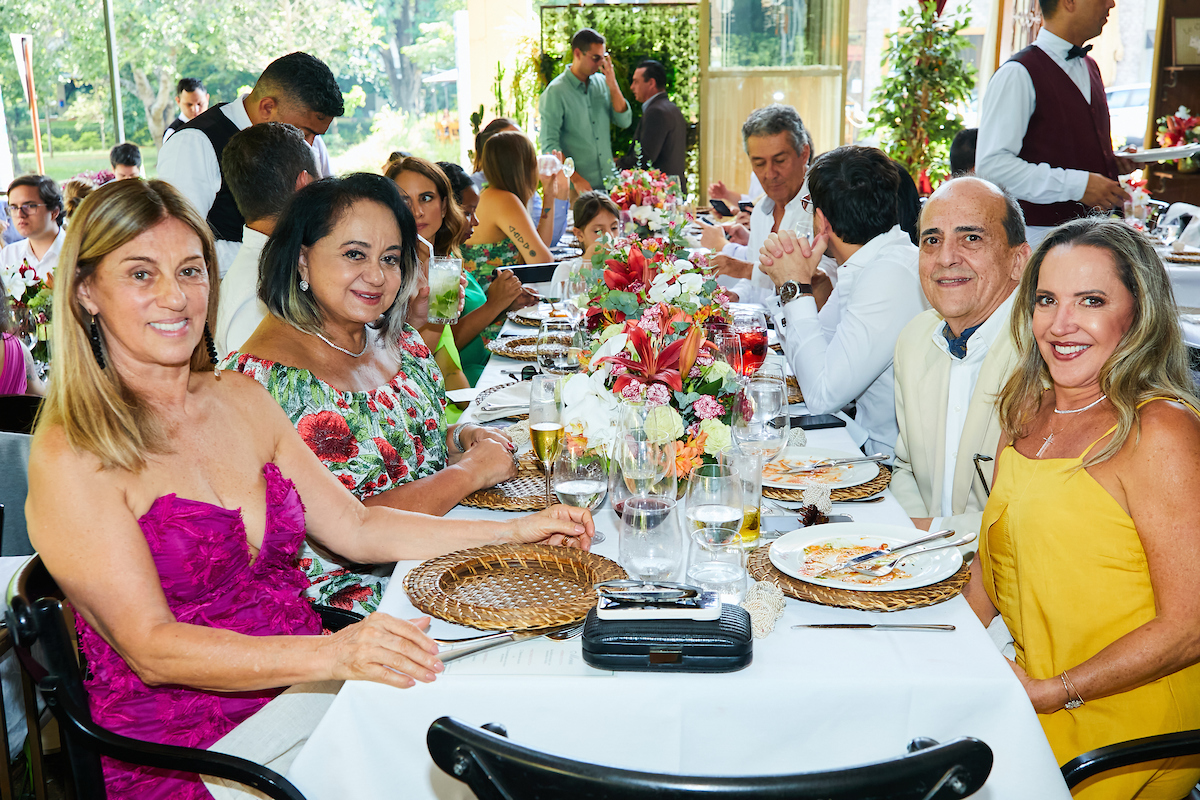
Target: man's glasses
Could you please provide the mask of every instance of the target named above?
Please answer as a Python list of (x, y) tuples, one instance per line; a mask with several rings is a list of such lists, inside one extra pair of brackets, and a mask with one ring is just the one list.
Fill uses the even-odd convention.
[(603, 59), (607, 57), (607, 53), (603, 54), (598, 54), (600, 55), (592, 54), (588, 56), (593, 60), (594, 63), (600, 63)]
[(47, 206), (43, 203), (27, 202), (22, 204), (9, 206), (16, 212), (24, 216), (29, 216), (34, 214), (38, 208)]

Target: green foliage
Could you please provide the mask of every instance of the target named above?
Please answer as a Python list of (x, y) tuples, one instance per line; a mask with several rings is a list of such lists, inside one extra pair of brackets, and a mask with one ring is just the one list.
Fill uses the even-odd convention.
[(444, 21), (420, 23), (419, 28), (421, 34), (412, 45), (404, 47), (402, 51), (422, 72), (429, 73), (449, 69), (455, 65), (455, 32), (452, 25)]
[(901, 13), (901, 29), (890, 35), (884, 55), (886, 74), (872, 97), (874, 105), (870, 119), (885, 151), (904, 165), (921, 188), (921, 175), (926, 172), (931, 182), (941, 181), (949, 172), (948, 158), (950, 142), (964, 123), (959, 109), (967, 102), (974, 87), (974, 69), (962, 56), (962, 51), (970, 47), (968, 40), (959, 33), (971, 20), (960, 7), (952, 19), (937, 15), (935, 0), (921, 0), (917, 6)]
[[(633, 121), (627, 129), (612, 128), (613, 151), (617, 158), (633, 151), (635, 130), (641, 115), (641, 105), (634, 100), (628, 86), (637, 64), (648, 57), (663, 63), (667, 76), (667, 93), (691, 125), (699, 123), (699, 100), (700, 6), (696, 4), (646, 4), (622, 3), (561, 6), (542, 6), (541, 11), (541, 49), (532, 54), (526, 67), (534, 88), (533, 97), (539, 96), (545, 85), (571, 64), (570, 39), (582, 27), (590, 27), (605, 35), (617, 79), (633, 111)], [(697, 161), (698, 145), (689, 149), (687, 182), (690, 187), (698, 186)], [(531, 100), (531, 109), (537, 100)]]
[[(331, 161), (335, 173), (340, 174), (356, 171), (379, 172), (391, 151), (400, 150), (415, 153), (434, 161), (459, 161), (458, 139), (439, 139), (436, 132), (438, 114), (419, 116), (384, 108), (377, 112), (371, 122), (361, 121), (363, 126), (370, 125), (370, 132), (359, 140), (349, 144), (343, 152), (335, 153), (331, 150)], [(338, 122), (340, 128), (347, 122), (343, 120)]]

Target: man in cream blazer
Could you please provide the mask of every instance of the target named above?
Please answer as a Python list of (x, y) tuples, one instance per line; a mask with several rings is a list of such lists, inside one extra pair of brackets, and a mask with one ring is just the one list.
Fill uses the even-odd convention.
[(975, 468), (974, 455), (994, 457), (1001, 432), (994, 402), (1016, 361), (1009, 322), (1014, 293), (1029, 254), (1022, 211), (1014, 199), (992, 183), (973, 177), (960, 177), (944, 183), (929, 199), (921, 214), (919, 268), (922, 287), (932, 308), (915, 317), (903, 330), (896, 345), (894, 364), (896, 416), (899, 430), (891, 489), (915, 524), (923, 529), (954, 528), (961, 535), (978, 531), (992, 478), (992, 461), (980, 462), (986, 487)]

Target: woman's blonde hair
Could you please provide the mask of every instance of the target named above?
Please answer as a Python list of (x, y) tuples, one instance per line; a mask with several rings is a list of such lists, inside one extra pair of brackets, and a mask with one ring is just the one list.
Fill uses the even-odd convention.
[[(90, 194), (78, 207), (67, 232), (55, 276), (49, 390), (39, 414), (37, 428), (60, 425), (72, 449), (93, 453), (105, 468), (120, 468), (135, 472), (144, 467), (147, 455), (168, 452), (168, 442), (158, 419), (133, 386), (127, 384), (108, 359), (102, 333), (98, 333), (107, 368), (100, 368), (89, 336), (93, 318), (78, 300), (79, 288), (90, 280), (105, 257), (170, 217), (185, 223), (199, 237), (210, 286), (206, 319), (216, 320), (219, 277), (213, 238), (207, 223), (187, 200), (171, 184), (156, 180), (111, 181)], [(190, 366), (193, 371), (212, 370), (205, 337), (200, 338), (192, 354)]]
[(443, 211), (443, 222), (433, 238), (434, 253), (439, 256), (460, 256), (459, 248), (468, 237), (466, 218), (454, 196), (450, 182), (444, 171), (435, 163), (416, 156), (409, 156), (389, 161), (385, 173), (386, 177), (395, 183), (402, 172), (411, 172), (421, 175), (433, 183), (441, 199)]
[(1100, 387), (1117, 412), (1117, 429), (1107, 445), (1091, 453), (1081, 466), (1088, 467), (1107, 460), (1120, 451), (1139, 423), (1138, 403), (1157, 397), (1177, 398), (1200, 408), (1191, 380), (1188, 356), (1176, 314), (1176, 307), (1168, 275), (1147, 237), (1119, 221), (1097, 218), (1084, 218), (1063, 224), (1050, 232), (1031, 256), (1016, 292), (1011, 321), (1011, 330), (1019, 361), (998, 399), (1000, 422), (1005, 433), (1014, 439), (1024, 437), (1040, 406), (1042, 394), (1053, 382), (1033, 334), (1033, 318), (1041, 265), (1050, 251), (1057, 247), (1095, 247), (1110, 253), (1118, 278), (1134, 298), (1133, 322), (1100, 370)]
[(527, 204), (537, 188), (537, 154), (532, 143), (524, 133), (517, 131), (503, 131), (489, 138), (483, 149), (482, 164), (485, 179), (489, 186), (513, 193), (520, 199), (522, 204)]

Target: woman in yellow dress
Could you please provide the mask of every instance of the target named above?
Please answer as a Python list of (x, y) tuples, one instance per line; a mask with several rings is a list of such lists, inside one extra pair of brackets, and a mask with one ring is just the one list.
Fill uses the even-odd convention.
[[(1017, 291), (1011, 324), (1021, 361), (998, 398), (1003, 435), (967, 598), (986, 626), (999, 612), (1015, 638), (1016, 660), (1011, 666), (1022, 682), (1060, 764), (1086, 751), (1135, 738), (1200, 727), (1200, 509), (1194, 500), (1200, 475), (1200, 421), (1168, 276), (1147, 238), (1120, 222), (1085, 218), (1052, 230), (1032, 256)], [(1200, 779), (1200, 758), (1188, 758), (1137, 765), (1099, 775), (1074, 789), (1079, 800), (1181, 800)]]

